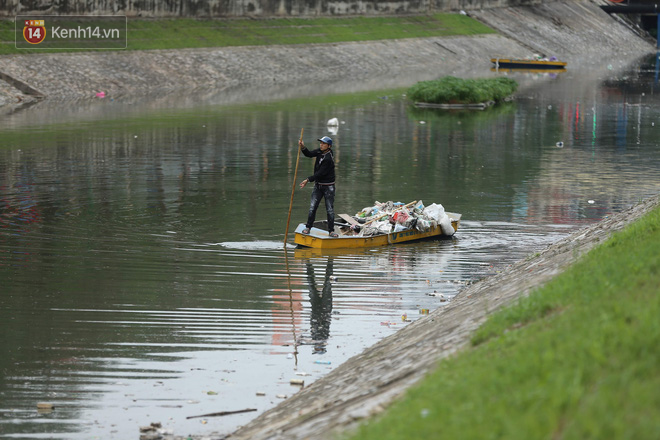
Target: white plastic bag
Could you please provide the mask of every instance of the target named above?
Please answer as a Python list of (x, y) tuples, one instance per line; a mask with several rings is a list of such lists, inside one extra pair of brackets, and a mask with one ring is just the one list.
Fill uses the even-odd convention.
[(422, 232), (425, 232), (429, 230), (431, 226), (430, 222), (424, 219), (420, 218), (419, 218), (416, 224), (416, 229)]
[(400, 232), (408, 229), (408, 228), (401, 224), (397, 223), (396, 225), (395, 223), (394, 231), (392, 232)]
[(453, 227), (451, 224), (451, 220), (446, 213), (443, 206), (439, 204), (433, 204), (428, 206), (424, 209), (423, 213), (426, 217), (431, 219), (437, 223), (441, 228), (443, 234), (445, 235), (452, 236), (455, 232)]
[(425, 216), (439, 224), (444, 216), (446, 215), (444, 208), (442, 205), (434, 203), (424, 208), (423, 213)]
[(392, 228), (392, 226), (388, 219), (383, 221), (379, 221), (372, 223), (372, 226), (376, 228), (382, 233), (390, 233)]
[(451, 220), (445, 213), (443, 219), (439, 222), (441, 229), (444, 235), (450, 236), (454, 235), (455, 231), (451, 223)]

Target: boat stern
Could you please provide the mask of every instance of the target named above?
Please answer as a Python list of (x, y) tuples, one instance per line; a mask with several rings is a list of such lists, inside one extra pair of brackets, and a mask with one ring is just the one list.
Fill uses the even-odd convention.
[(303, 234), (302, 231), (307, 227), (303, 222), (296, 227), (294, 241), (298, 245), (302, 246), (315, 248), (319, 248), (323, 247), (321, 244), (323, 240), (330, 240), (328, 231), (323, 230), (315, 227), (312, 227), (309, 234)]

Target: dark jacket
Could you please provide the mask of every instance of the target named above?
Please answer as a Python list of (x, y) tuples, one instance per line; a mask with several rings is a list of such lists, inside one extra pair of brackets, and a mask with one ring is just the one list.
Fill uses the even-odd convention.
[(324, 155), (319, 148), (311, 151), (306, 148), (304, 148), (301, 150), (306, 157), (316, 157), (314, 168), (314, 174), (308, 177), (308, 181), (324, 185), (335, 184), (335, 167), (333, 153), (331, 149), (328, 149)]

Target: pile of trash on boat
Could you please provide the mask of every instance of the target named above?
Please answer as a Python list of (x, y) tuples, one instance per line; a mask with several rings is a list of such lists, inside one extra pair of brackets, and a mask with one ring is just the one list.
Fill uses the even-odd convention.
[(434, 203), (426, 207), (421, 200), (404, 204), (400, 202), (375, 202), (373, 206), (366, 207), (353, 216), (354, 221), (350, 229), (352, 233), (346, 233), (343, 235), (365, 236), (363, 237), (385, 234), (413, 229), (425, 232), (440, 225), (443, 235), (451, 236), (455, 232), (450, 219), (442, 205)]

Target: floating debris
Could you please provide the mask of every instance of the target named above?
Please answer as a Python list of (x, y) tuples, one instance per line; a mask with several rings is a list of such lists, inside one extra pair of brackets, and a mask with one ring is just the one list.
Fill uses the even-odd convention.
[[(253, 408), (249, 408), (247, 409), (238, 410), (232, 411), (225, 411), (206, 414), (186, 417), (188, 419), (206, 417), (213, 417), (224, 416), (243, 413), (248, 412), (256, 411), (258, 410)], [(206, 423), (205, 419), (204, 421), (203, 419), (202, 423)]]

